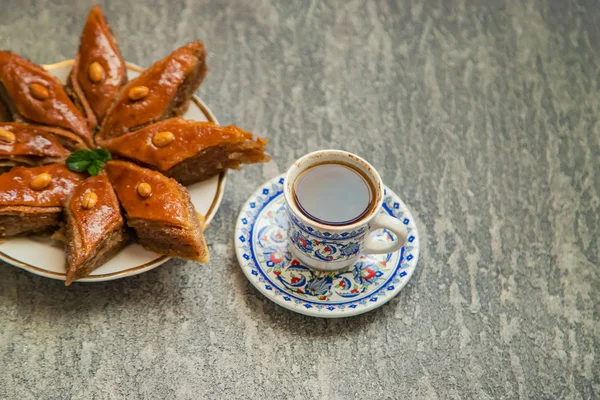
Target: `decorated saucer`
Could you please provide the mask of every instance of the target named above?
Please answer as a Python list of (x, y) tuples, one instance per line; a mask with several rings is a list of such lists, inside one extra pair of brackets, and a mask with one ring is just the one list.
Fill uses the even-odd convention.
[[(287, 248), (288, 241), (287, 234), (288, 223), (285, 211), (285, 202), (283, 194), (284, 174), (263, 184), (248, 200), (239, 214), (235, 230), (235, 243), (236, 253), (242, 270), (250, 282), (264, 295), (272, 301), (290, 310), (310, 316), (331, 318), (352, 316), (367, 312), (383, 305), (400, 292), (412, 276), (417, 264), (419, 253), (419, 238), (415, 221), (407, 207), (397, 195), (386, 187), (383, 206), (381, 211), (399, 219), (406, 225), (409, 234), (405, 246), (395, 253), (379, 255), (362, 254), (355, 265), (337, 272), (319, 272), (308, 268), (290, 254)], [(379, 241), (395, 241), (395, 237), (385, 229), (374, 233)]]

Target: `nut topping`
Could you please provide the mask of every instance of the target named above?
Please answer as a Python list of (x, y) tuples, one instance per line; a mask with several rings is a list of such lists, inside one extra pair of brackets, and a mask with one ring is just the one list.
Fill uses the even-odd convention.
[(96, 193), (94, 192), (87, 192), (84, 196), (82, 202), (82, 206), (83, 208), (88, 210), (94, 207), (98, 201), (98, 197)]
[(142, 99), (148, 95), (149, 91), (148, 87), (144, 86), (135, 86), (129, 90), (128, 95), (129, 99), (133, 101), (137, 101), (141, 99)]
[(88, 73), (89, 79), (93, 82), (99, 82), (103, 79), (104, 75), (104, 70), (102, 66), (99, 62), (94, 62), (89, 66)]
[(140, 196), (144, 198), (145, 198), (149, 197), (152, 193), (152, 189), (150, 185), (149, 184), (144, 182), (145, 183), (140, 183), (137, 188), (137, 191)]
[(52, 176), (48, 173), (43, 173), (34, 177), (30, 183), (30, 187), (34, 190), (38, 191), (43, 189), (47, 187), (50, 183), (52, 179)]
[(5, 143), (13, 143), (15, 140), (15, 136), (13, 132), (4, 129), (0, 129), (0, 142)]
[(49, 92), (47, 88), (43, 85), (39, 83), (31, 83), (29, 87), (30, 92), (33, 97), (38, 100), (44, 100), (48, 98), (49, 96)]
[(153, 144), (157, 147), (163, 147), (169, 144), (174, 141), (175, 137), (173, 133), (169, 131), (164, 131), (156, 134), (154, 136), (152, 140)]

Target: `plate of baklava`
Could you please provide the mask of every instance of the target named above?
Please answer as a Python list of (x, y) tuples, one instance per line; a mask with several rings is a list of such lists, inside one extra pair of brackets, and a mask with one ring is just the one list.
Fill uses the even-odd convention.
[(220, 207), (227, 170), (270, 160), (265, 150), (268, 141), (236, 126), (220, 126), (212, 112), (195, 94), (208, 72), (204, 43), (195, 41), (176, 49), (146, 69), (126, 62), (120, 52), (115, 38), (99, 6), (94, 6), (85, 21), (75, 59), (41, 66), (11, 51), (0, 51), (0, 259), (36, 274), (65, 281), (67, 286), (76, 281), (89, 282), (115, 279), (146, 272), (173, 257), (205, 263), (210, 259), (203, 231)]

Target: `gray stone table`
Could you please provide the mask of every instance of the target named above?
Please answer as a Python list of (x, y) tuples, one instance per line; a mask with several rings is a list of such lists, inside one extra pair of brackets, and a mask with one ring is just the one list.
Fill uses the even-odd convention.
[[(112, 282), (73, 285), (38, 277), (5, 264), (0, 265), (0, 398), (25, 399), (183, 398), (268, 399), (447, 399), (600, 399), (600, 6), (592, 1), (293, 1), (106, 1), (102, 4), (127, 60), (145, 66), (192, 39), (206, 41), (211, 72), (198, 92), (224, 124), (234, 123), (268, 138), (274, 162), (230, 174), (222, 207), (207, 233), (213, 260), (206, 266), (173, 260), (148, 273)], [(232, 246), (235, 215), (257, 185), (283, 171), (299, 156), (321, 148), (341, 148), (364, 156), (378, 168), (386, 184), (398, 191), (415, 214), (422, 240), (421, 257), (414, 278), (396, 298), (376, 311), (352, 319), (324, 320), (296, 315), (270, 302), (249, 284), (239, 269)], [(83, 21), (91, 4), (86, 1), (0, 0), (0, 48), (11, 49), (43, 64), (73, 57)]]

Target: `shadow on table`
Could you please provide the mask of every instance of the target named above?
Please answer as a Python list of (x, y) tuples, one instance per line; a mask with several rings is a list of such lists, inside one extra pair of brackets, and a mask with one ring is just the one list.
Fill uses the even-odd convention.
[(136, 307), (152, 308), (153, 304), (165, 306), (165, 302), (173, 303), (174, 307), (185, 301), (180, 291), (174, 289), (177, 285), (170, 274), (170, 270), (178, 264), (179, 260), (170, 260), (160, 267), (143, 274), (112, 281), (89, 283), (75, 283), (66, 289), (64, 281), (56, 280), (38, 276), (26, 271), (18, 269), (7, 264), (0, 263), (0, 302), (5, 306), (13, 307), (21, 316), (30, 313), (59, 317), (117, 307), (122, 309), (125, 305)]
[(359, 332), (378, 320), (393, 318), (403, 298), (410, 295), (413, 286), (408, 285), (394, 298), (384, 305), (372, 311), (354, 317), (330, 319), (305, 316), (286, 309), (272, 302), (255, 289), (242, 272), (234, 255), (229, 254), (223, 277), (211, 282), (201, 275), (181, 273), (183, 260), (171, 260), (157, 268), (142, 274), (113, 281), (90, 283), (76, 283), (65, 289), (64, 282), (38, 276), (2, 263), (0, 267), (0, 303), (25, 318), (80, 321), (98, 313), (104, 313), (108, 316), (123, 313), (131, 313), (143, 318), (167, 311), (190, 317), (192, 313), (205, 311), (214, 314), (214, 307), (222, 307), (221, 299), (203, 304), (208, 298), (191, 297), (187, 291), (191, 287), (215, 284), (224, 286), (213, 290), (235, 291), (234, 297), (241, 296), (242, 300), (237, 303), (238, 310), (225, 307), (219, 312), (230, 312), (247, 314), (259, 323), (267, 325), (272, 329), (311, 338), (322, 338)]

